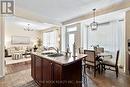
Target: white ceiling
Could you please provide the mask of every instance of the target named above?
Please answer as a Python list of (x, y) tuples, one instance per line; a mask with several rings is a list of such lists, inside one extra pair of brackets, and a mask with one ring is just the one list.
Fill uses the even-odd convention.
[(26, 25), (30, 24), (30, 28), (32, 28), (34, 30), (43, 30), (49, 28), (57, 26), (52, 24), (46, 23), (41, 23), (29, 20), (18, 17), (12, 16), (14, 17), (10, 16), (12, 17), (6, 17), (6, 23), (10, 23), (10, 22), (23, 27), (24, 30), (25, 27), (29, 27)]
[(105, 7), (115, 3), (117, 3), (123, 0), (15, 0), (15, 5), (17, 9), (17, 7), (20, 8), (25, 9), (29, 11), (40, 15), (46, 18), (47, 18), (60, 22), (62, 22), (70, 19), (73, 18), (83, 15), (89, 12), (94, 8), (98, 8), (97, 9)]

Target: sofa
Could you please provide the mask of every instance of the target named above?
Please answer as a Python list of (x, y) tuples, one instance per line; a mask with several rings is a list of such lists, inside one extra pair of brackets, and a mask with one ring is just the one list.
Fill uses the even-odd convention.
[(18, 53), (19, 52), (23, 54), (24, 55), (26, 51), (30, 52), (32, 49), (32, 47), (30, 46), (10, 46), (12, 47), (7, 47), (5, 50), (5, 57), (11, 57), (14, 53)]

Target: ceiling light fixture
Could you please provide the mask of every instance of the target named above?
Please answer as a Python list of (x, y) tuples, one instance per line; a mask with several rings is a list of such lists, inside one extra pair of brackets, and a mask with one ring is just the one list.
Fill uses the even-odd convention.
[(98, 26), (98, 24), (95, 20), (95, 13), (96, 9), (93, 9), (93, 21), (90, 25), (92, 31), (97, 30)]
[(30, 25), (31, 24), (27, 24), (26, 28), (25, 26), (24, 29), (26, 31), (33, 31), (33, 30)]

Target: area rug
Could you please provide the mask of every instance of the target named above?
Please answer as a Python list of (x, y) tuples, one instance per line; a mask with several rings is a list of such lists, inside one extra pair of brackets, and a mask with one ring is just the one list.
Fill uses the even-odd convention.
[[(35, 81), (33, 80), (20, 86), (14, 86), (17, 87), (39, 87)], [(86, 83), (87, 84), (83, 84), (82, 87), (89, 87), (89, 86), (92, 87), (96, 87), (93, 83), (93, 86), (91, 82), (90, 82), (90, 78)], [(92, 85), (90, 86), (89, 84), (90, 84)]]
[(12, 60), (12, 57), (6, 57), (5, 59), (6, 65), (19, 63), (29, 61), (31, 61), (31, 57), (18, 59), (19, 60)]
[[(31, 76), (31, 69), (26, 69), (28, 70), (23, 70), (19, 72), (17, 72), (10, 74), (6, 75), (4, 79), (0, 80), (0, 87), (39, 87), (36, 82), (35, 82)], [(81, 87), (96, 87), (95, 83), (93, 83), (93, 81), (89, 78), (87, 77), (89, 76), (85, 76), (85, 80), (84, 78), (83, 83), (84, 86)], [(84, 85), (84, 84), (88, 84), (89, 85)]]
[[(82, 82), (82, 84), (83, 82), (82, 87), (96, 87), (96, 86), (90, 79), (90, 77), (89, 79), (86, 75), (85, 77), (83, 77)], [(37, 83), (33, 80), (31, 81), (26, 83), (20, 86), (14, 86), (17, 87), (39, 87)]]
[(20, 86), (16, 86), (19, 87), (39, 87), (35, 81), (33, 80)]

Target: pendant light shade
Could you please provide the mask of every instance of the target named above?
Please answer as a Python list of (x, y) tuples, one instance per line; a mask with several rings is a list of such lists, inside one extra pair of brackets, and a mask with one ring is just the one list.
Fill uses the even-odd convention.
[(95, 13), (96, 9), (93, 9), (93, 21), (90, 25), (92, 31), (95, 30), (97, 30), (98, 26), (98, 24), (95, 20)]
[(29, 23), (25, 28), (24, 26), (24, 30), (27, 31), (33, 31), (33, 30), (30, 25)]

